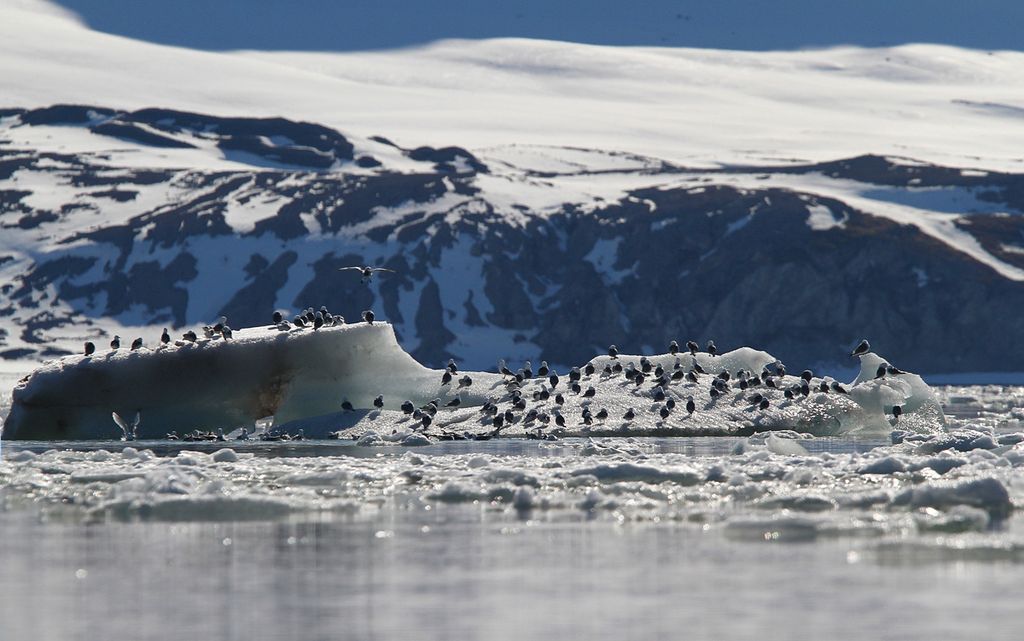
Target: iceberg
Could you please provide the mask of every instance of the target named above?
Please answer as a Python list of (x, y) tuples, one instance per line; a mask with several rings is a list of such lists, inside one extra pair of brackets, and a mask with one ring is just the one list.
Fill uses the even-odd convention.
[[(120, 430), (111, 419), (112, 411), (126, 417), (141, 413), (137, 439), (163, 438), (172, 431), (250, 426), (263, 417), (273, 416), (278, 425), (338, 413), (346, 399), (355, 407), (371, 408), (375, 396), (383, 393), (385, 408), (397, 408), (406, 397), (424, 402), (441, 394), (441, 372), (425, 368), (399, 347), (391, 325), (384, 323), (362, 323), (303, 330), (279, 331), (275, 326), (234, 330), (232, 340), (205, 339), (149, 350), (112, 350), (87, 356), (70, 356), (46, 364), (21, 381), (13, 390), (11, 411), (3, 427), (3, 439), (112, 439), (120, 436)], [(482, 393), (462, 390), (464, 402), (480, 404), (486, 396)], [(480, 388), (489, 376), (482, 374)]]
[[(861, 355), (862, 371), (847, 390), (837, 391), (831, 379), (812, 378), (809, 393), (800, 394), (801, 379), (787, 374), (758, 378), (778, 362), (771, 354), (746, 347), (723, 353), (597, 356), (574, 373), (576, 388), (565, 370), (553, 387), (551, 379), (468, 371), (472, 385), (458, 385), (461, 371), (446, 382), (442, 371), (424, 367), (400, 347), (391, 324), (379, 322), (283, 330), (273, 326), (237, 330), (229, 341), (219, 337), (132, 351), (121, 349), (63, 358), (43, 365), (16, 385), (2, 439), (39, 440), (117, 439), (122, 432), (110, 415), (140, 416), (137, 439), (161, 439), (171, 432), (224, 430), (229, 433), (273, 422), (274, 430), (298, 431), (314, 439), (333, 435), (368, 444), (428, 444), (434, 440), (514, 436), (549, 439), (570, 436), (670, 435), (738, 435), (787, 430), (813, 435), (864, 434), (884, 436), (895, 428), (910, 432), (937, 432), (945, 428), (944, 412), (931, 390), (918, 375), (903, 373), (873, 378), (882, 358), (872, 353)], [(412, 410), (417, 407), (428, 411), (430, 421)], [(623, 374), (643, 370), (643, 378)], [(685, 409), (692, 399), (694, 412)], [(904, 412), (894, 417), (896, 405)]]

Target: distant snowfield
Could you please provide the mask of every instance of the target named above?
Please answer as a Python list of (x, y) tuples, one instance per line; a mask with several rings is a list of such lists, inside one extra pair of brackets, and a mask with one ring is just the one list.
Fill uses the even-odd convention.
[(0, 73), (3, 80), (2, 106), (33, 107), (58, 103), (87, 103), (126, 109), (157, 106), (221, 115), (282, 116), (319, 122), (358, 138), (381, 134), (403, 145), (460, 145), (474, 151), (515, 144), (579, 147), (619, 150), (696, 166), (826, 160), (866, 153), (901, 155), (945, 165), (1012, 171), (1024, 170), (1024, 53), (978, 51), (938, 45), (908, 45), (887, 49), (843, 48), (789, 52), (751, 52), (671, 48), (611, 47), (525, 39), (449, 40), (410, 49), (368, 53), (208, 52), (153, 44), (92, 31), (60, 9), (35, 0), (16, 0), (0, 8)]

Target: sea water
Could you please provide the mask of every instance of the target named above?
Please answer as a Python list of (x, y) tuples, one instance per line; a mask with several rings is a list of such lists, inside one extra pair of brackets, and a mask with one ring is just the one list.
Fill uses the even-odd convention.
[(952, 423), (949, 435), (863, 439), (775, 437), (565, 439), (549, 443), (512, 439), (405, 447), (358, 447), (348, 442), (236, 443), (4, 443), (0, 473), (0, 639), (651, 639), (917, 639), (1017, 639), (1023, 619), (1016, 594), (1024, 574), (1024, 527), (1014, 508), (1024, 502), (1024, 458), (1017, 388), (950, 388), (940, 391)]

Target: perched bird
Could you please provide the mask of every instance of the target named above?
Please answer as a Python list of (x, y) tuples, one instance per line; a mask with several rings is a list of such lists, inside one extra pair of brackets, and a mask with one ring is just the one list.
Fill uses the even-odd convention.
[(564, 397), (560, 393), (555, 396), (555, 401), (559, 406), (564, 405), (565, 401)]
[(283, 320), (283, 314), (279, 311), (274, 311), (272, 316), (272, 320), (274, 325), (279, 325)]
[(606, 409), (605, 408), (601, 408), (597, 413), (598, 414), (594, 415), (596, 419), (604, 421), (608, 417), (608, 413)]
[(459, 406), (461, 403), (461, 399), (457, 397), (445, 404), (446, 407), (450, 407), (454, 408)]
[(887, 365), (889, 365), (885, 363), (881, 363), (878, 368), (877, 367), (875, 378), (882, 378), (886, 375), (887, 371)]
[(677, 354), (679, 350), (679, 346), (677, 342), (678, 341), (672, 340), (669, 345), (669, 351), (672, 355), (676, 355)]
[(665, 406), (662, 406), (659, 411), (660, 416), (663, 420), (668, 418), (670, 414), (670, 410)]
[(840, 384), (836, 381), (832, 381), (830, 385), (831, 391), (842, 394), (848, 394), (847, 390)]
[(851, 356), (858, 356), (870, 352), (870, 346), (869, 342), (864, 338), (851, 353)]
[(769, 408), (770, 403), (768, 399), (763, 399), (759, 404), (759, 409), (763, 411)]
[(188, 341), (194, 343), (196, 342), (198, 337), (194, 331), (190, 330), (183, 334), (183, 338)]
[(562, 427), (566, 426), (565, 425), (565, 421), (564, 417), (560, 414), (556, 414), (555, 418), (555, 422), (557, 426)]
[(617, 358), (618, 354), (618, 349), (614, 344), (609, 346), (608, 351), (608, 356), (614, 359)]
[(322, 312), (317, 312), (314, 317), (314, 330), (318, 330), (323, 326), (325, 321)]
[(341, 405), (342, 409), (347, 412), (350, 411), (354, 411), (354, 408), (350, 401), (346, 400), (344, 400)]
[(86, 356), (92, 355), (95, 351), (95, 344), (90, 341), (86, 341), (84, 345), (84, 352)]
[(705, 351), (714, 357), (717, 353), (717, 348), (715, 345), (713, 340), (709, 340), (706, 346)]
[(119, 349), (120, 345), (120, 337), (116, 334), (113, 339), (110, 343), (111, 350), (115, 350)]
[(394, 270), (386, 268), (366, 266), (351, 266), (347, 267), (342, 267), (337, 270), (342, 271), (358, 271), (362, 277), (360, 281), (363, 285), (369, 283), (374, 274), (383, 272), (390, 273), (396, 273)]
[(696, 355), (699, 350), (698, 344), (694, 341), (691, 340), (686, 343), (687, 348), (692, 356)]
[(587, 376), (591, 376), (596, 372), (595, 367), (592, 362), (588, 362), (584, 368), (584, 372)]
[(549, 375), (548, 380), (550, 384), (552, 389), (556, 388), (560, 380), (556, 371), (552, 370)]
[(445, 370), (442, 376), (442, 383), (441, 381), (442, 386), (450, 384), (452, 379), (452, 375), (449, 370)]
[(514, 376), (514, 373), (508, 368), (505, 360), (501, 359), (498, 364), (498, 368), (500, 373), (505, 376)]
[(366, 310), (362, 313), (362, 317), (365, 322), (372, 325), (374, 320), (374, 314), (372, 310)]
[(406, 399), (401, 405), (401, 409), (403, 413), (407, 415), (412, 414), (415, 410), (414, 406), (412, 402)]
[(471, 377), (467, 374), (460, 378), (458, 382), (458, 388), (467, 388), (471, 386), (473, 382)]
[(221, 329), (221, 334), (224, 340), (230, 340), (232, 337), (232, 330), (229, 326), (225, 324)]
[(800, 376), (801, 379), (809, 383), (813, 377), (813, 373), (810, 369), (805, 369)]
[(892, 411), (893, 414), (898, 423), (898, 421), (903, 412), (903, 410), (902, 406), (893, 406)]
[(134, 340), (129, 349), (133, 351), (137, 350), (143, 346), (143, 339), (140, 337)]
[(635, 418), (635, 414), (634, 409), (630, 407), (623, 416), (623, 419), (627, 421), (631, 421)]
[(594, 397), (596, 393), (595, 387), (591, 386), (587, 388), (587, 389), (583, 394), (584, 397), (589, 398)]
[(695, 412), (695, 404), (692, 396), (690, 396), (687, 401), (686, 406), (687, 413), (691, 415)]
[(665, 405), (669, 410), (673, 410), (675, 408), (676, 402), (673, 398), (668, 398), (665, 404)]
[(537, 372), (538, 377), (546, 377), (549, 372), (549, 367), (547, 361), (542, 361), (540, 366)]
[(295, 316), (292, 322), (297, 328), (301, 328), (305, 327), (306, 323), (302, 316)]
[(887, 374), (890, 376), (906, 373), (901, 370), (893, 366), (889, 365), (887, 368)]
[(373, 403), (374, 407), (379, 408), (377, 409), (382, 409), (384, 406), (383, 395), (379, 395), (374, 399)]

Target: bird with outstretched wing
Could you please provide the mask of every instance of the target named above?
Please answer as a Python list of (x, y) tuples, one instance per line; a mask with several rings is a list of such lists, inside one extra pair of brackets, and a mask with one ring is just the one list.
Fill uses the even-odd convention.
[(356, 271), (360, 272), (361, 278), (361, 283), (365, 284), (370, 281), (374, 273), (382, 272), (395, 273), (395, 270), (380, 267), (362, 266), (350, 266), (338, 268), (339, 271)]

